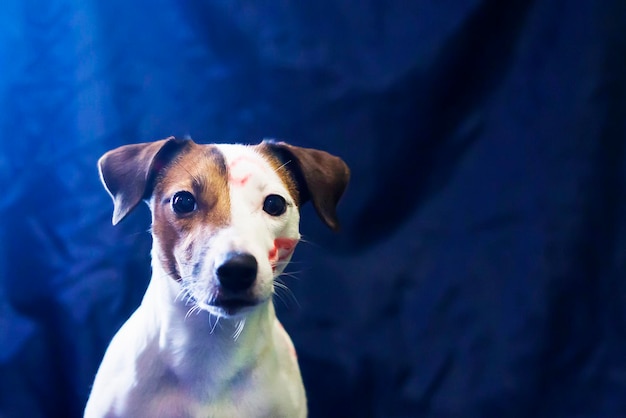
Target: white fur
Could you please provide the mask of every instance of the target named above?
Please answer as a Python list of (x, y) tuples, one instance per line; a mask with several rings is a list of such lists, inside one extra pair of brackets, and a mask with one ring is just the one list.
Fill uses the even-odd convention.
[[(229, 164), (239, 158), (240, 162), (231, 167), (231, 177), (252, 175), (245, 185), (230, 183), (231, 224), (216, 234), (198, 228), (193, 232), (194, 257), (205, 257), (199, 274), (193, 275), (193, 263), (179, 262), (182, 284), (172, 279), (157, 260), (158, 245), (153, 245), (152, 278), (141, 304), (112, 340), (97, 374), (85, 413), (86, 418), (105, 417), (304, 417), (307, 413), (305, 394), (292, 342), (276, 318), (272, 301), (274, 278), (281, 273), (289, 258), (280, 263), (273, 272), (267, 256), (277, 237), (299, 238), (299, 214), (293, 199), (271, 166), (250, 148), (238, 145), (219, 145)], [(259, 263), (254, 292), (263, 302), (230, 318), (218, 309), (203, 303), (217, 284), (214, 271), (229, 251), (245, 251), (254, 255)], [(262, 210), (264, 197), (273, 193), (285, 197), (289, 203), (288, 211), (282, 217), (271, 217)]]

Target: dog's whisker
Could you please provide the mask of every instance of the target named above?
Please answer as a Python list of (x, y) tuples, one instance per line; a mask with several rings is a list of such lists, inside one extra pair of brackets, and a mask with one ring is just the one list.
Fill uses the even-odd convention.
[[(210, 333), (211, 334), (213, 334), (219, 322), (220, 318), (221, 317), (217, 316), (210, 315), (209, 318), (209, 324), (211, 327)], [(211, 322), (210, 319), (213, 316), (215, 319), (215, 323), (211, 326)]]
[(193, 277), (192, 275), (181, 275), (177, 272), (173, 271), (164, 271), (165, 275), (169, 277), (175, 279), (179, 281), (183, 281)]
[(299, 302), (293, 293), (288, 289), (281, 289), (281, 291), (278, 291), (274, 293), (281, 302), (288, 308), (292, 306), (292, 301), (299, 309), (301, 306)]
[[(288, 299), (293, 300), (298, 307), (301, 307), (295, 295), (288, 286), (277, 278), (274, 281), (274, 289), (273, 294), (276, 295), (279, 300), (287, 307), (289, 307)], [(283, 298), (282, 292), (285, 296)]]
[(187, 320), (191, 315), (197, 307), (197, 305), (196, 307), (195, 305), (191, 307), (187, 312), (185, 316), (185, 320)]
[(281, 282), (280, 276), (274, 279), (274, 285), (277, 287), (282, 289), (287, 288), (287, 286), (282, 280)]
[(300, 278), (296, 275), (302, 273), (302, 271), (295, 271), (287, 272), (283, 271), (277, 278), (288, 277), (289, 279), (300, 280)]
[(246, 323), (246, 319), (244, 318), (237, 322), (235, 331), (233, 335), (233, 336), (234, 341), (238, 341), (237, 340), (241, 334), (244, 328)]
[(282, 169), (287, 168), (285, 167), (293, 161), (291, 160), (289, 160), (287, 161), (281, 165), (277, 167), (274, 171), (276, 173), (277, 173)]
[(187, 289), (186, 288), (181, 286), (181, 289), (176, 296), (174, 300), (175, 301), (183, 301), (184, 297), (185, 299), (186, 297), (185, 304), (187, 304), (190, 298), (190, 295)]
[(285, 307), (289, 308), (289, 304), (287, 300), (277, 291), (275, 290), (273, 293), (274, 296), (276, 296), (276, 298), (282, 302)]
[(317, 248), (321, 248), (319, 244), (318, 244), (313, 241), (309, 241), (311, 240), (301, 238), (299, 241), (299, 243), (301, 243), (305, 245), (310, 245)]
[(308, 237), (301, 235), (298, 241), (300, 243), (311, 245), (317, 248), (321, 248), (321, 246), (315, 242), (311, 240), (308, 239)]
[(192, 181), (196, 184), (202, 184), (202, 181), (198, 175), (193, 173), (184, 166), (180, 161), (176, 160), (175, 159), (174, 164), (175, 164), (182, 169), (187, 172), (192, 179)]
[[(195, 299), (192, 295), (188, 293), (187, 296), (187, 300), (185, 302), (187, 305), (192, 304), (194, 304), (195, 306)], [(196, 305), (196, 309), (197, 308), (200, 309), (200, 307)]]

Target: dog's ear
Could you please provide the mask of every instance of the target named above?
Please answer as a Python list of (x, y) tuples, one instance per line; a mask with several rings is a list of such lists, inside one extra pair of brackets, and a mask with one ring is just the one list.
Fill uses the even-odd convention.
[(156, 177), (163, 168), (191, 140), (180, 140), (172, 137), (162, 140), (153, 142), (127, 145), (114, 149), (104, 154), (98, 161), (98, 166), (101, 180), (114, 201), (114, 211), (112, 221), (114, 225), (121, 221), (143, 199), (150, 197)]
[(319, 216), (327, 226), (336, 231), (340, 228), (336, 212), (337, 205), (347, 186), (350, 176), (350, 170), (343, 160), (324, 151), (294, 146), (283, 142), (266, 141), (263, 142), (290, 172), (297, 185), (299, 196), (300, 206), (310, 200)]

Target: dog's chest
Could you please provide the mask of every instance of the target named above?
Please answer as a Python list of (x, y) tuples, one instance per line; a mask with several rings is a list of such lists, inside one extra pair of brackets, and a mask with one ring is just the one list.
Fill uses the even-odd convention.
[[(128, 404), (140, 408), (124, 416), (147, 417), (299, 417), (306, 415), (306, 402), (300, 377), (294, 360), (286, 357), (281, 359), (265, 358), (256, 363), (250, 368), (228, 376), (216, 376), (214, 371), (183, 377), (177, 376), (166, 367), (158, 367), (159, 372), (150, 376), (151, 382), (145, 382), (136, 386), (137, 390), (130, 393)], [(158, 360), (151, 363), (158, 364)], [(281, 373), (275, 372), (282, 369)]]
[(235, 385), (226, 391), (221, 391), (202, 396), (195, 396), (192, 389), (176, 386), (166, 386), (162, 387), (141, 402), (132, 403), (134, 405), (142, 405), (141, 410), (128, 416), (144, 417), (256, 417), (295, 417), (300, 416), (297, 405), (288, 403), (280, 394), (280, 390), (277, 386), (267, 383), (261, 387), (257, 385)]

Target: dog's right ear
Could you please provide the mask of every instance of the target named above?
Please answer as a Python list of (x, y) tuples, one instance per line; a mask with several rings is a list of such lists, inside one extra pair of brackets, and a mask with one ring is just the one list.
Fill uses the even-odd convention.
[(154, 184), (155, 179), (166, 164), (192, 140), (182, 140), (170, 137), (166, 139), (153, 142), (127, 145), (114, 149), (104, 154), (98, 161), (98, 166), (101, 180), (114, 201), (114, 210), (112, 222), (115, 225), (127, 216), (130, 211), (139, 204), (141, 200), (150, 197)]
[(270, 149), (278, 158), (282, 165), (293, 174), (293, 178), (298, 185), (299, 199), (299, 206), (310, 200), (319, 216), (326, 225), (335, 231), (339, 230), (339, 222), (336, 212), (336, 207), (346, 188), (350, 178), (350, 170), (343, 160), (324, 151), (290, 145), (284, 142), (277, 142), (270, 140), (265, 140), (262, 144)]

